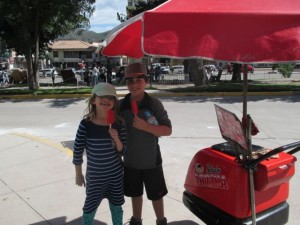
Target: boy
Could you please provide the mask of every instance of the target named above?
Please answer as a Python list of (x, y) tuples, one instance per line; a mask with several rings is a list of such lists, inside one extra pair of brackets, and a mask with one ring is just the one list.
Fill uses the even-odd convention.
[[(126, 67), (125, 76), (127, 87), (130, 93), (125, 96), (120, 102), (119, 109), (119, 113), (125, 121), (127, 132), (127, 137), (128, 151), (124, 158), (124, 191), (126, 196), (131, 197), (133, 214), (128, 225), (142, 225), (142, 215), (143, 191), (144, 185), (147, 194), (147, 198), (152, 201), (154, 211), (157, 217), (156, 222), (157, 225), (167, 225), (167, 220), (164, 215), (163, 197), (168, 193), (164, 177), (160, 149), (158, 142), (158, 137), (171, 135), (172, 131), (171, 121), (169, 120), (168, 115), (161, 102), (156, 98), (150, 96), (144, 91), (148, 81), (147, 75), (147, 71), (144, 65), (140, 63), (132, 63)], [(133, 115), (131, 108), (131, 100), (136, 101), (139, 111), (137, 115)], [(146, 121), (149, 113), (156, 118), (158, 125), (153, 125)]]

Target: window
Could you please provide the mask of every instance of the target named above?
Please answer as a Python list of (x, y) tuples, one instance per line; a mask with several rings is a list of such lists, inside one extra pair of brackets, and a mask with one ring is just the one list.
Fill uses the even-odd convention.
[(79, 55), (79, 53), (78, 52), (68, 51), (64, 51), (64, 58), (80, 58)]

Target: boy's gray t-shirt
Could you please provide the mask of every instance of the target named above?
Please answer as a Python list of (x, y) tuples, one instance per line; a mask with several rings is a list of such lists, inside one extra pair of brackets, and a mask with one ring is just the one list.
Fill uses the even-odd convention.
[[(120, 100), (119, 105), (119, 114), (125, 121), (127, 133), (127, 153), (124, 157), (124, 166), (126, 167), (138, 169), (151, 169), (161, 165), (162, 164), (162, 160), (160, 151), (160, 147), (158, 143), (158, 138), (152, 134), (138, 129), (132, 126), (134, 116), (131, 109), (131, 101), (130, 94), (127, 94), (124, 99)], [(172, 127), (171, 122), (168, 117), (167, 111), (164, 108), (160, 100), (156, 98), (152, 97), (145, 93), (144, 99), (140, 102), (138, 102), (138, 106), (139, 110), (138, 116), (146, 120), (145, 111), (148, 111), (155, 116), (160, 126), (161, 125), (165, 125), (171, 128)]]

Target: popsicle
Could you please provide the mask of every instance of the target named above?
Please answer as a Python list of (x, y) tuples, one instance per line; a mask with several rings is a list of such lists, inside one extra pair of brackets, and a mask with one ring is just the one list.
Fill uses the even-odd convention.
[(107, 113), (107, 122), (109, 125), (111, 129), (111, 125), (114, 123), (115, 119), (114, 111), (110, 109)]
[(137, 115), (139, 111), (138, 108), (137, 104), (135, 100), (132, 100), (131, 103), (132, 113), (135, 115)]

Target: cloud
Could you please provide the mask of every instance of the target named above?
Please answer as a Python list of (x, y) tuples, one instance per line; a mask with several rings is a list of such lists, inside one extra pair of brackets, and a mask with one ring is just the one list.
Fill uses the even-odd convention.
[(95, 6), (95, 11), (90, 19), (90, 22), (91, 28), (89, 29), (98, 33), (103, 32), (110, 30), (116, 26), (120, 24), (120, 22), (117, 18), (117, 12), (120, 13), (126, 14), (126, 12), (127, 0), (97, 0)]

